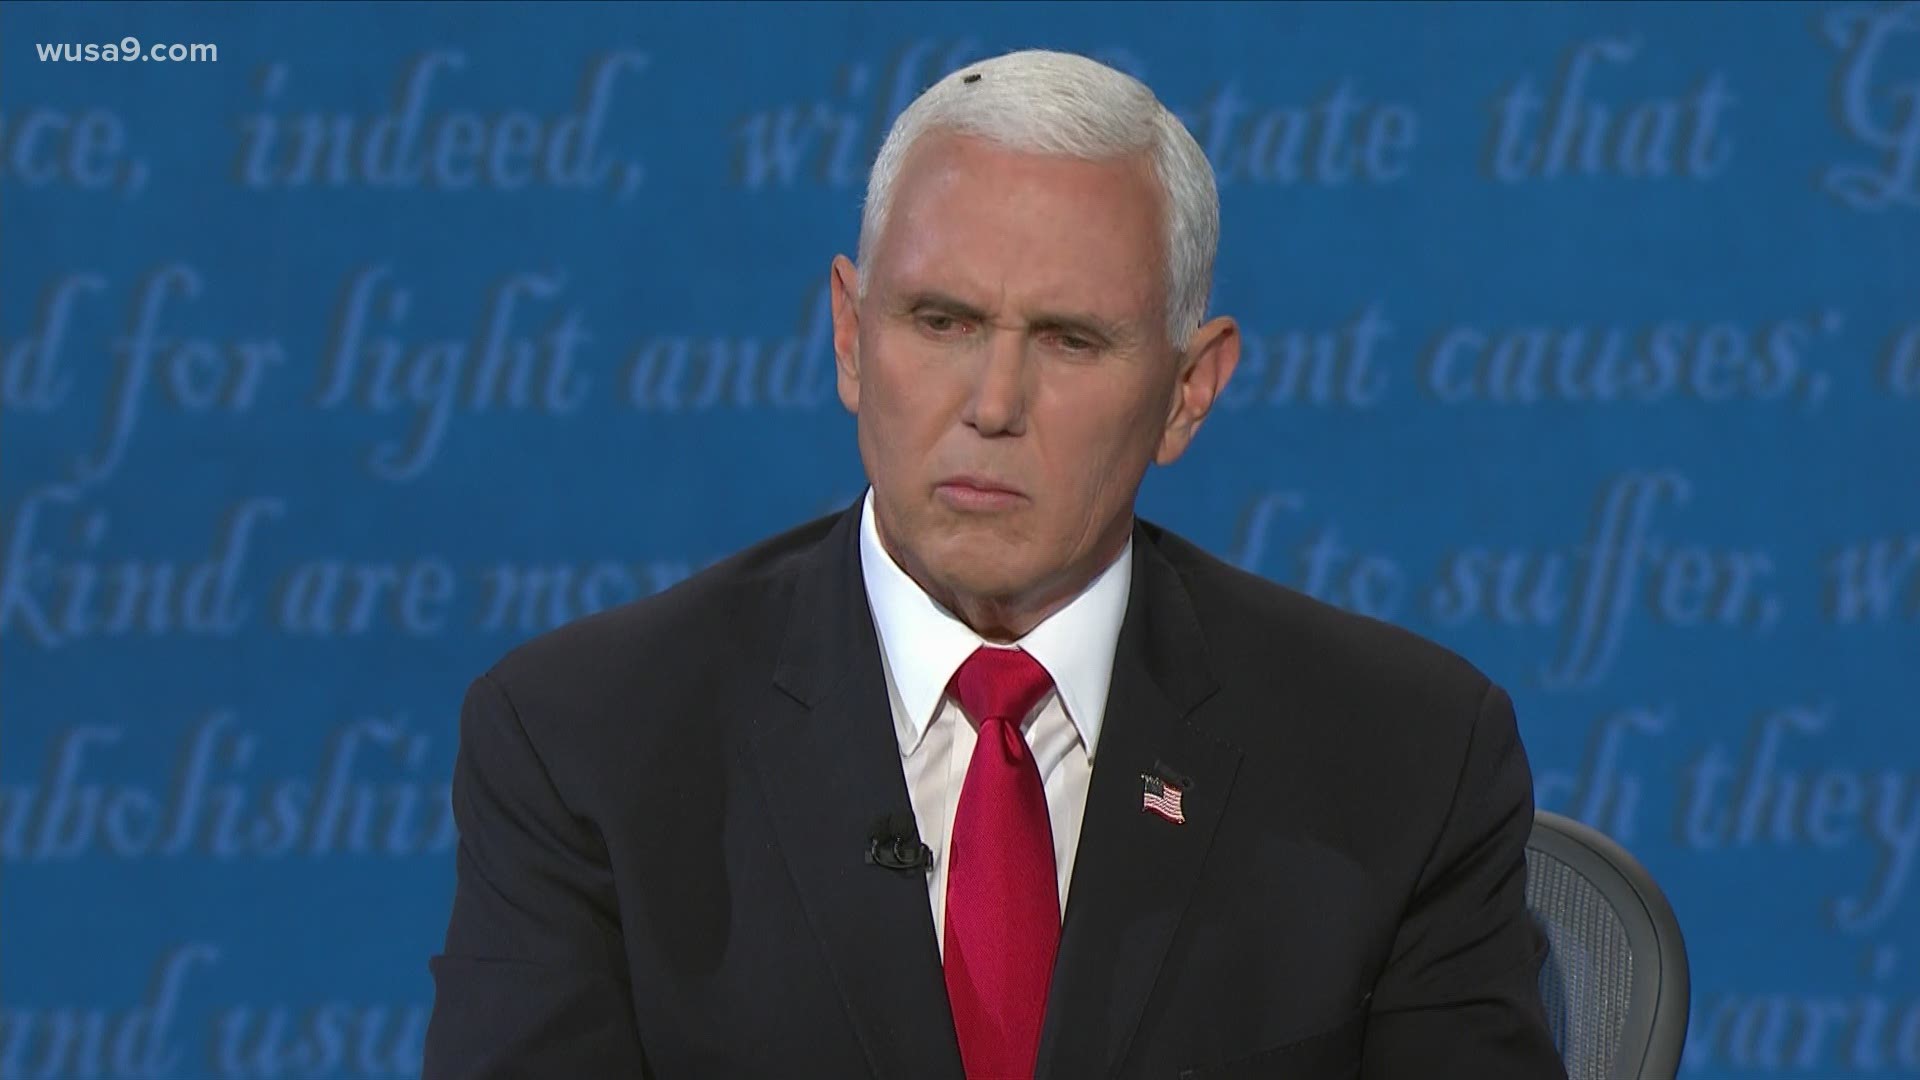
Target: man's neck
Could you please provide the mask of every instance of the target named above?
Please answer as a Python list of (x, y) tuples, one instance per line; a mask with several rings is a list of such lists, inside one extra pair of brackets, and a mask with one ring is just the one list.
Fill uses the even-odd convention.
[(876, 520), (876, 532), (883, 547), (899, 567), (929, 596), (985, 640), (1000, 644), (1012, 644), (1070, 603), (1121, 554), (1131, 534), (1131, 515), (1100, 548), (1100, 555), (1084, 565), (1073, 566), (1021, 594), (1012, 596), (981, 596), (966, 594), (934, 583), (919, 562), (906, 556), (888, 540), (885, 528)]

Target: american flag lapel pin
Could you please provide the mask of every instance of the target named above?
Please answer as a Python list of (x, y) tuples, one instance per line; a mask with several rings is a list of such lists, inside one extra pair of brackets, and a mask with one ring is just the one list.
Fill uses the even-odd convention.
[(1186, 820), (1182, 808), (1182, 788), (1166, 778), (1152, 774), (1142, 774), (1143, 786), (1143, 811), (1150, 811), (1175, 824), (1184, 824)]

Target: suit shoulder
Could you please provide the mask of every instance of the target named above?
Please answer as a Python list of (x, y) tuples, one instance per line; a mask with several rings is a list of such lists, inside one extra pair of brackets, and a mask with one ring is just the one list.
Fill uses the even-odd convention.
[(1336, 606), (1304, 592), (1241, 569), (1166, 529), (1147, 525), (1154, 547), (1178, 572), (1194, 604), (1211, 652), (1223, 659), (1228, 670), (1270, 670), (1277, 661), (1294, 674), (1309, 673), (1344, 684), (1372, 686), (1383, 692), (1477, 702), (1492, 682), (1486, 673), (1453, 649), (1396, 624)]

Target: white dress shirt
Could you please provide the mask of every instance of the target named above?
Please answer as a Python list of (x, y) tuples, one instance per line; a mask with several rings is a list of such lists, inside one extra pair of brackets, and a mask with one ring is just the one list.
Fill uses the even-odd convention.
[[(928, 885), (936, 935), (943, 959), (947, 860), (954, 813), (977, 739), (976, 728), (946, 689), (957, 668), (980, 646), (1012, 648), (987, 641), (926, 594), (892, 558), (880, 541), (874, 517), (874, 495), (869, 487), (862, 509), (861, 565), (868, 601), (877, 631), (896, 734), (918, 831), (933, 853)], [(1021, 726), (1042, 779), (1050, 820), (1062, 917), (1113, 667), (1115, 648), (1130, 589), (1132, 538), (1117, 558), (1065, 606), (1032, 629), (1017, 643), (1046, 669), (1055, 684)]]

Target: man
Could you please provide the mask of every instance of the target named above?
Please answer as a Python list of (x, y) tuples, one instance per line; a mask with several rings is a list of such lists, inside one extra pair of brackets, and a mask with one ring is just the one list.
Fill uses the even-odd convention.
[(517, 649), (472, 685), (464, 709), (453, 799), (461, 831), (457, 888), (426, 1051), (428, 1076), (1228, 1076), (1563, 1076), (1536, 990), (1545, 943), (1522, 906), (1532, 781), (1507, 694), (1442, 647), (1241, 572), (1132, 513), (1145, 467), (1181, 456), (1236, 367), (1240, 339), (1231, 318), (1202, 321), (1219, 226), (1213, 175), (1192, 136), (1135, 80), (1078, 56), (1023, 51), (953, 72), (901, 114), (874, 164), (857, 257), (830, 268), (839, 385), (872, 487), (846, 511), (770, 539), (659, 595), (581, 621)]

